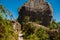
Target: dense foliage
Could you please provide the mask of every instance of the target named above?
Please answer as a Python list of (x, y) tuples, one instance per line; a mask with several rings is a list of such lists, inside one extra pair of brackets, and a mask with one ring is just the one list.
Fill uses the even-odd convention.
[[(33, 25), (33, 22), (30, 21), (28, 21), (31, 20), (29, 19), (29, 16), (26, 16), (25, 19), (23, 20), (22, 25), (23, 28), (22, 28), (22, 31), (24, 35), (24, 40), (60, 40), (60, 22), (56, 23), (53, 19), (52, 23), (50, 23), (50, 25), (48, 27), (51, 30), (45, 30), (44, 28), (42, 28), (42, 26), (38, 28), (37, 28), (38, 26), (34, 26), (35, 25), (38, 24), (39, 21), (37, 20), (35, 23), (37, 23)], [(17, 33), (14, 32), (12, 24), (11, 24), (10, 20), (8, 20), (6, 14), (4, 7), (2, 5), (0, 5), (0, 40), (19, 40), (17, 39)], [(47, 27), (46, 27), (47, 28)], [(57, 31), (58, 30), (58, 31)]]
[[(42, 28), (42, 26), (38, 28), (35, 28), (38, 27), (38, 26), (35, 27), (34, 25), (37, 25), (35, 24), (33, 25), (33, 22), (31, 23), (31, 21), (29, 21), (29, 17), (28, 16), (27, 17), (25, 17), (25, 21), (23, 22), (23, 33), (24, 33), (24, 38), (25, 40), (60, 40), (59, 38), (60, 38), (60, 32), (59, 31), (60, 30), (60, 23), (57, 23), (53, 20), (48, 27), (50, 30), (46, 30), (44, 28)], [(35, 22), (36, 23), (36, 22)], [(47, 28), (47, 27), (46, 28)]]
[(6, 13), (4, 8), (1, 4), (0, 7), (0, 40), (17, 40), (17, 35), (18, 34), (14, 33), (13, 27), (11, 23), (11, 21), (6, 18)]

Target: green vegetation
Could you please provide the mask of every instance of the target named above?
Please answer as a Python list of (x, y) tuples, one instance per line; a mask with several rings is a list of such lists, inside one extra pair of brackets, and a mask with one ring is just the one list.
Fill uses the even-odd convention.
[[(53, 19), (52, 23), (47, 27), (51, 30), (46, 30), (43, 28), (42, 27), (42, 26), (38, 28), (35, 28), (39, 26), (33, 26), (37, 24), (32, 25), (34, 24), (33, 23), (33, 22), (29, 21), (29, 16), (26, 16), (23, 23), (22, 22), (23, 27), (22, 31), (24, 35), (24, 40), (60, 40), (59, 37), (60, 39), (60, 22), (56, 23)], [(1, 4), (0, 6), (0, 40), (18, 40), (17, 37), (18, 37), (17, 34), (19, 33), (15, 33), (13, 29), (13, 27), (10, 21), (10, 20), (7, 19), (6, 13), (4, 8)], [(37, 23), (38, 25), (39, 21), (38, 21), (34, 22)], [(54, 29), (56, 30), (53, 30)], [(58, 31), (57, 32), (57, 30), (58, 30)]]
[(6, 18), (6, 13), (4, 8), (1, 4), (0, 7), (0, 40), (17, 40), (17, 35), (18, 34), (14, 33), (13, 27), (11, 23), (11, 21)]
[(23, 33), (24, 31), (24, 36), (25, 40), (50, 40), (49, 37), (49, 36), (44, 29), (40, 27), (41, 28), (35, 29), (33, 25), (29, 23), (30, 24), (26, 24), (24, 25), (24, 29)]
[(51, 24), (47, 27), (51, 30), (46, 30), (43, 28), (42, 27), (42, 26), (38, 28), (35, 28), (38, 27), (38, 26), (35, 27), (34, 25), (37, 25), (35, 24), (33, 25), (33, 21), (32, 23), (28, 20), (30, 19), (26, 17), (24, 22), (23, 23), (23, 30), (24, 36), (24, 40), (59, 40), (60, 36), (59, 37), (60, 33), (59, 31), (60, 27), (60, 23), (56, 23), (53, 19), (52, 23), (49, 23)]

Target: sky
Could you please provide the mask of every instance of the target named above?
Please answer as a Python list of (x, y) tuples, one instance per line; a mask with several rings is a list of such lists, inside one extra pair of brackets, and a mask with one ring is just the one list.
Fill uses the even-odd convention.
[[(17, 19), (19, 15), (18, 14), (18, 8), (19, 8), (23, 6), (26, 1), (27, 3), (27, 0), (0, 0), (0, 4), (1, 4), (10, 11), (13, 15), (14, 19)], [(60, 22), (60, 0), (47, 0), (45, 1), (49, 2), (52, 7), (53, 11), (53, 18), (57, 21), (55, 22)]]

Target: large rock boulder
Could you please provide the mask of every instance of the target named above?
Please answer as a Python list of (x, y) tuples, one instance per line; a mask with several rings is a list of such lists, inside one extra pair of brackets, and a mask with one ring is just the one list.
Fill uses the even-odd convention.
[(36, 0), (38, 1), (34, 0), (30, 0), (24, 4), (19, 10), (19, 14), (18, 21), (19, 22), (22, 24), (23, 21), (24, 23), (24, 20), (25, 16), (29, 16), (30, 17), (30, 21), (35, 22), (35, 21), (39, 21), (39, 25), (40, 24), (44, 26), (48, 26), (50, 23), (52, 19), (52, 11), (51, 7), (48, 2), (46, 2), (43, 0)]

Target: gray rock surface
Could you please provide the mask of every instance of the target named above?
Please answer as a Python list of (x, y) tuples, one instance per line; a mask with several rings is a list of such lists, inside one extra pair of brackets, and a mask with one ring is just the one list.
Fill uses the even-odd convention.
[(40, 22), (38, 23), (44, 26), (48, 26), (50, 23), (52, 19), (52, 9), (48, 2), (46, 2), (43, 0), (36, 0), (38, 1), (34, 0), (30, 0), (24, 4), (19, 10), (19, 16), (17, 20), (18, 20), (19, 23), (20, 21), (21, 25), (23, 21), (24, 23), (24, 18), (25, 16), (29, 16), (30, 17), (30, 21), (35, 22), (37, 20)]

